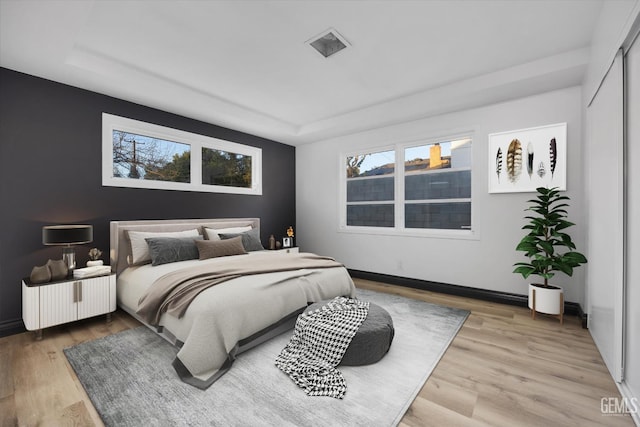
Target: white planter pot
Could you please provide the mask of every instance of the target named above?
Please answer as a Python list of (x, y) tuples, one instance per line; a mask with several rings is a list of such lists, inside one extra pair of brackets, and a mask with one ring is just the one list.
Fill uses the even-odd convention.
[(87, 267), (98, 266), (102, 266), (103, 264), (103, 260), (96, 260), (94, 261), (87, 261)]
[(556, 315), (561, 315), (564, 311), (564, 305), (563, 288), (554, 285), (550, 285), (547, 287), (541, 284), (529, 284), (529, 293), (528, 302), (529, 308), (535, 312)]

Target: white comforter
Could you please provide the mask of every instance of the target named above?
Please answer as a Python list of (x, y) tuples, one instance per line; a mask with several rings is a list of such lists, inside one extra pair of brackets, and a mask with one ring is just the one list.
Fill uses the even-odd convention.
[[(306, 306), (308, 302), (316, 302), (339, 296), (353, 296), (355, 288), (349, 275), (344, 267), (313, 270), (307, 269), (285, 272), (270, 273), (243, 277), (219, 284), (204, 291), (192, 302), (183, 317), (179, 319), (165, 312), (159, 324), (184, 345), (176, 356), (193, 377), (206, 385), (219, 371), (238, 342), (276, 323), (286, 316)], [(127, 268), (118, 276), (117, 287), (118, 304), (131, 313), (135, 313), (139, 300), (156, 279), (175, 269), (208, 263), (214, 268), (224, 264), (229, 258), (244, 257), (249, 263), (253, 257), (279, 257), (288, 255), (279, 252), (261, 251), (239, 256), (187, 261), (157, 266), (147, 265)]]

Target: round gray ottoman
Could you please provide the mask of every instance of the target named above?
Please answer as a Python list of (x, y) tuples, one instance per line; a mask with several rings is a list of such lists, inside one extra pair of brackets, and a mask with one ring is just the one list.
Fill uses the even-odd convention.
[[(355, 366), (366, 365), (378, 362), (388, 351), (391, 345), (394, 335), (394, 330), (392, 318), (386, 310), (376, 304), (370, 303), (367, 317), (363, 322), (353, 338), (342, 359), (340, 365), (347, 366)], [(327, 303), (329, 301), (323, 301), (313, 304), (308, 307), (305, 312), (316, 309)]]

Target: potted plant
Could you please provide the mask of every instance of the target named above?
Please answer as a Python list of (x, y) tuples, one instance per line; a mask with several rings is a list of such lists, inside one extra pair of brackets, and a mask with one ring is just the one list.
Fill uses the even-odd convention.
[(561, 195), (557, 188), (538, 187), (537, 192), (537, 198), (527, 201), (532, 204), (525, 210), (534, 214), (524, 217), (530, 220), (522, 229), (529, 230), (516, 247), (516, 251), (524, 251), (530, 262), (516, 262), (514, 273), (520, 273), (525, 279), (532, 275), (537, 275), (543, 279), (545, 283), (533, 283), (529, 285), (529, 307), (532, 311), (532, 317), (535, 318), (535, 311), (559, 316), (562, 324), (564, 308), (563, 291), (561, 287), (549, 284), (549, 280), (559, 271), (572, 277), (573, 269), (587, 262), (586, 257), (578, 251), (570, 236), (564, 231), (575, 224), (567, 220), (567, 210), (569, 197)]

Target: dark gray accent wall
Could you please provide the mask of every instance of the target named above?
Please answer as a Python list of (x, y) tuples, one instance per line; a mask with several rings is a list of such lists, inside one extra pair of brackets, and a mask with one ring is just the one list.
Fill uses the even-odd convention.
[[(295, 148), (291, 146), (88, 91), (0, 68), (0, 336), (22, 331), (21, 278), (28, 276), (33, 266), (42, 265), (49, 259), (61, 259), (61, 248), (42, 246), (41, 227), (49, 224), (86, 223), (94, 225), (94, 243), (76, 247), (79, 265), (85, 264), (89, 247), (98, 247), (104, 251), (103, 258), (108, 260), (109, 236), (109, 220), (194, 218), (261, 217), (261, 237), (265, 243), (270, 233), (281, 237), (289, 225), (295, 226)], [(261, 148), (263, 160), (263, 196), (257, 196), (109, 187), (101, 186), (101, 116), (103, 112)]]

